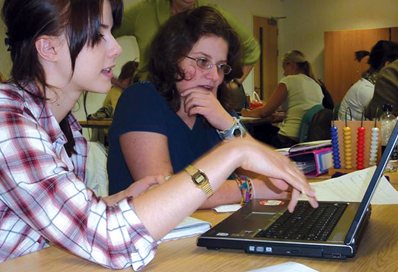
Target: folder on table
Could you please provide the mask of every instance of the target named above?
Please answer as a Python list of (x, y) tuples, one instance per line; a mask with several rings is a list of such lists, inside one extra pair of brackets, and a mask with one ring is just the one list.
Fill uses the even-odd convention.
[(301, 169), (306, 176), (317, 176), (327, 172), (329, 168), (333, 167), (332, 158), (332, 147), (326, 147), (319, 149), (311, 150), (300, 152), (289, 153), (288, 155), (291, 160), (295, 162), (298, 168)]

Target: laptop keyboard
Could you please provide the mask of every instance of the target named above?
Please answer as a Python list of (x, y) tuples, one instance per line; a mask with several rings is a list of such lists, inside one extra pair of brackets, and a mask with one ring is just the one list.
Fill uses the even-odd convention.
[(308, 202), (303, 201), (298, 203), (293, 213), (287, 211), (280, 217), (269, 227), (259, 232), (255, 237), (260, 237), (280, 239), (301, 240), (315, 240), (326, 241), (343, 213), (348, 204), (344, 203), (319, 203), (319, 208), (313, 209)]

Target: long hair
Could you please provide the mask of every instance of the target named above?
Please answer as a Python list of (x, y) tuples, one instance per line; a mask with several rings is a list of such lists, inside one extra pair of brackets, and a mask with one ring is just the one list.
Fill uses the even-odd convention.
[[(148, 70), (149, 70), (149, 79), (153, 82), (160, 93), (167, 101), (174, 111), (178, 111), (180, 106), (180, 96), (176, 88), (176, 82), (184, 80), (185, 76), (183, 71), (179, 66), (179, 62), (189, 53), (192, 48), (203, 36), (212, 35), (223, 38), (228, 43), (228, 49), (227, 62), (232, 68), (231, 74), (225, 75), (224, 82), (219, 86), (219, 90), (227, 82), (234, 78), (238, 78), (242, 76), (242, 57), (240, 40), (236, 33), (221, 14), (213, 8), (207, 6), (203, 6), (180, 13), (171, 17), (159, 30), (153, 41), (149, 52), (150, 54)], [(222, 98), (219, 102), (223, 103)]]
[(311, 64), (307, 61), (305, 56), (301, 51), (297, 50), (291, 50), (284, 55), (283, 60), (284, 63), (295, 63), (300, 71), (302, 73), (306, 75), (314, 80), (319, 83), (312, 70)]
[[(10, 80), (21, 87), (32, 82), (36, 82), (42, 89), (44, 93), (40, 97), (43, 101), (43, 106), (46, 99), (46, 88), (50, 87), (47, 82), (44, 70), (39, 60), (37, 51), (35, 45), (36, 40), (43, 35), (58, 36), (64, 33), (68, 42), (73, 73), (75, 66), (76, 59), (83, 47), (87, 44), (93, 47), (101, 40), (99, 29), (102, 17), (103, 0), (5, 0), (2, 10), (2, 17), (7, 29), (7, 36), (5, 41), (11, 56), (12, 63), (11, 76)], [(123, 4), (122, 0), (109, 0), (111, 5), (114, 22), (114, 26), (120, 26), (123, 10)], [(67, 119), (63, 119), (60, 124), (63, 131), (68, 138), (68, 142), (65, 146), (70, 156), (73, 150), (74, 142)]]
[(386, 62), (392, 62), (398, 58), (398, 44), (394, 42), (386, 40), (379, 40), (372, 48), (370, 52), (365, 50), (360, 50), (355, 52), (355, 59), (360, 62), (364, 57), (369, 56), (368, 63), (370, 67), (367, 72), (377, 72), (381, 70), (384, 66)]

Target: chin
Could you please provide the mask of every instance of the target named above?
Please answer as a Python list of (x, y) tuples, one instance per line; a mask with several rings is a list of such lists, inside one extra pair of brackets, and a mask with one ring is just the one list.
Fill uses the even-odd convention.
[(111, 84), (106, 84), (105, 86), (105, 84), (101, 86), (97, 86), (96, 88), (91, 88), (92, 92), (98, 93), (105, 94), (109, 92), (112, 86)]

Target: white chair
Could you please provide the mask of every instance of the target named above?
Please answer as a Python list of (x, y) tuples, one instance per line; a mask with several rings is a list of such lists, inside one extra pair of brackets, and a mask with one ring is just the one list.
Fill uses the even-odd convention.
[(88, 141), (88, 154), (86, 166), (86, 185), (90, 188), (95, 192), (97, 196), (108, 196), (108, 184), (109, 184), (107, 172), (107, 151), (105, 147), (102, 143), (98, 142)]

